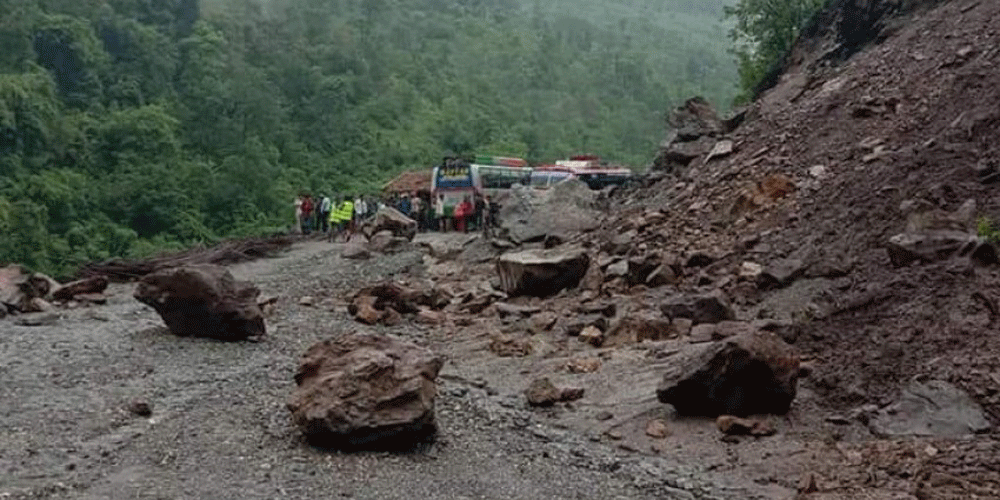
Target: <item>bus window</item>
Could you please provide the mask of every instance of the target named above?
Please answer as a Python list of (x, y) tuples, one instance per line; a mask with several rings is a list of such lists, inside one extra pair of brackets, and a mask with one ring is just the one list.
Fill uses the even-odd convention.
[(509, 189), (514, 185), (519, 183), (526, 184), (530, 184), (530, 169), (484, 166), (479, 166), (479, 175), (482, 189)]
[(531, 186), (537, 188), (543, 188), (548, 187), (549, 182), (551, 178), (550, 174), (546, 172), (533, 172), (531, 175)]

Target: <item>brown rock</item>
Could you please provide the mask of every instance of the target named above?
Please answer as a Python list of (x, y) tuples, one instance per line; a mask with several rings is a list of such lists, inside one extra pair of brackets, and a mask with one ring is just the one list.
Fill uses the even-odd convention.
[(758, 437), (770, 436), (776, 434), (776, 429), (769, 422), (753, 419), (747, 419), (729, 415), (722, 415), (717, 418), (716, 423), (717, 427), (723, 434), (730, 435), (749, 435)]
[(696, 343), (717, 341), (740, 335), (751, 333), (757, 329), (750, 323), (734, 321), (724, 321), (718, 323), (710, 324), (710, 323), (695, 325), (690, 331), (690, 343)]
[(590, 373), (598, 371), (601, 367), (602, 364), (600, 359), (596, 358), (581, 358), (579, 359), (572, 359), (566, 363), (566, 369), (571, 373)]
[(550, 331), (555, 325), (558, 319), (557, 315), (551, 312), (545, 312), (532, 316), (531, 320), (532, 330), (538, 332)]
[(693, 327), (693, 321), (688, 318), (672, 318), (670, 329), (673, 332), (672, 337), (682, 337), (690, 335)]
[(645, 431), (647, 435), (653, 438), (660, 439), (667, 437), (670, 433), (669, 429), (665, 421), (661, 419), (653, 419), (648, 422)]
[(437, 393), (435, 381), (444, 360), (424, 348), (391, 336), (350, 334), (313, 345), (304, 355), (295, 378), (297, 387), (288, 404), (294, 423), (303, 431), (310, 442), (323, 447), (346, 448), (393, 446), (397, 447), (410, 445), (435, 433), (434, 402)]
[(561, 396), (561, 392), (555, 386), (548, 378), (540, 378), (534, 380), (525, 391), (525, 395), (529, 404), (533, 406), (551, 406), (560, 400)]
[(783, 414), (787, 412), (795, 396), (799, 367), (799, 356), (796, 350), (770, 331), (755, 331), (719, 342), (704, 344), (699, 352), (671, 366), (657, 390), (657, 396), (661, 402), (673, 405), (679, 414), (715, 416), (724, 414), (742, 416), (767, 413)]
[(541, 308), (537, 306), (530, 306), (514, 304), (502, 302), (498, 302), (495, 306), (498, 315), (502, 318), (510, 315), (528, 317), (534, 314), (541, 312)]
[(377, 298), (370, 296), (360, 296), (355, 298), (349, 307), (349, 311), (355, 318), (359, 322), (370, 325), (375, 325), (382, 317), (382, 313), (374, 308)]
[(617, 346), (649, 340), (653, 341), (671, 338), (673, 332), (670, 319), (662, 316), (659, 312), (647, 311), (638, 311), (626, 315), (614, 322), (604, 337), (603, 345)]
[(590, 258), (582, 249), (560, 248), (541, 250), (532, 250), (502, 255), (497, 262), (497, 271), (500, 277), (501, 287), (509, 296), (526, 295), (545, 297), (552, 295), (564, 289), (576, 287), (581, 281), (588, 270)]
[(109, 280), (103, 276), (97, 276), (65, 284), (52, 291), (52, 295), (54, 299), (62, 301), (72, 300), (75, 296), (80, 294), (103, 293), (107, 288), (109, 284)]
[(106, 295), (99, 293), (88, 293), (86, 294), (79, 294), (75, 296), (75, 299), (81, 302), (89, 304), (102, 305), (106, 304), (108, 299)]
[(418, 231), (417, 222), (391, 207), (381, 207), (372, 219), (361, 226), (361, 233), (371, 240), (373, 236), (379, 233), (388, 233), (389, 238), (401, 238), (405, 242), (412, 241)]
[(604, 333), (595, 326), (591, 325), (584, 328), (579, 335), (579, 340), (590, 344), (596, 347), (600, 347), (604, 342)]
[(585, 392), (584, 388), (571, 387), (569, 388), (563, 388), (559, 390), (559, 401), (563, 402), (567, 402), (579, 400), (584, 396)]
[(807, 494), (814, 493), (819, 491), (818, 481), (816, 473), (812, 472), (807, 472), (801, 476), (798, 486), (798, 492), (802, 494)]
[(528, 356), (532, 353), (533, 349), (530, 339), (501, 334), (492, 337), (489, 347), (490, 351), (500, 357), (524, 357)]
[(445, 316), (443, 313), (434, 311), (426, 308), (421, 308), (416, 317), (416, 322), (428, 325), (439, 325), (445, 323)]
[(682, 318), (692, 319), (693, 324), (712, 323), (735, 319), (735, 314), (725, 293), (720, 290), (708, 294), (696, 296), (679, 296), (668, 300), (660, 306), (663, 314), (671, 319)]
[(251, 283), (238, 281), (224, 268), (213, 265), (199, 265), (167, 269), (147, 275), (138, 283), (134, 296), (138, 300), (154, 308), (164, 320), (171, 332), (179, 336), (200, 336), (228, 340), (236, 340), (258, 338), (265, 334), (264, 316), (257, 303), (259, 289)]

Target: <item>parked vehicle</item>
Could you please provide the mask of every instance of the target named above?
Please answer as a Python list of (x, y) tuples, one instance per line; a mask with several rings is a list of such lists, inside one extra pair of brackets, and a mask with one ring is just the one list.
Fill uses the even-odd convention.
[(567, 160), (561, 160), (552, 165), (545, 165), (537, 167), (531, 172), (531, 185), (536, 188), (546, 189), (568, 178), (577, 178), (584, 182), (592, 189), (598, 190), (610, 185), (620, 185), (629, 181), (632, 177), (632, 172), (627, 168), (609, 165), (595, 156), (574, 156)]
[(453, 157), (445, 158), (441, 165), (434, 168), (432, 179), (432, 195), (435, 199), (440, 195), (444, 195), (446, 210), (449, 214), (467, 195), (471, 200), (477, 192), (502, 204), (512, 187), (517, 184), (529, 185), (532, 169), (528, 167), (525, 160), (518, 158), (486, 156), (476, 156), (471, 162), (461, 158)]

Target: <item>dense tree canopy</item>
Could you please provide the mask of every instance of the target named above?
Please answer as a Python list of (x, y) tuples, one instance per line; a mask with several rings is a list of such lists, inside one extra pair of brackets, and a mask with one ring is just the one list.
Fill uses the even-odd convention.
[(735, 23), (729, 34), (736, 45), (733, 50), (738, 59), (741, 94), (737, 97), (741, 100), (749, 99), (768, 74), (781, 64), (798, 36), (799, 32), (814, 15), (826, 4), (827, 0), (740, 0), (734, 5), (725, 9), (727, 17), (734, 19)]
[(328, 193), (372, 191), (399, 170), (430, 166), (446, 154), (473, 152), (521, 156), (535, 163), (590, 152), (641, 169), (653, 155), (662, 131), (663, 112), (686, 97), (699, 93), (723, 108), (735, 94), (736, 69), (725, 49), (724, 0), (173, 0), (0, 0), (0, 262), (16, 262), (64, 276), (83, 262), (115, 256), (131, 256), (231, 236), (284, 230), (289, 224), (291, 200), (299, 190)]

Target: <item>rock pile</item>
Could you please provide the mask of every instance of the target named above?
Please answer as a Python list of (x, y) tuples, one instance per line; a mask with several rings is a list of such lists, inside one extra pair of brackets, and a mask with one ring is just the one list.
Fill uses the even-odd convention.
[(387, 282), (358, 290), (349, 299), (348, 311), (359, 322), (371, 325), (382, 324), (391, 326), (399, 324), (405, 315), (409, 315), (424, 323), (440, 323), (444, 317), (439, 311), (451, 302), (452, 296), (441, 288), (423, 289), (411, 288), (398, 283)]
[(30, 274), (18, 265), (10, 265), (0, 269), (0, 318), (10, 314), (45, 312), (53, 310), (56, 305), (70, 305), (74, 303), (95, 304), (104, 304), (107, 299), (104, 293), (109, 283), (105, 276), (95, 276), (82, 280), (61, 284), (46, 275), (39, 273)]

